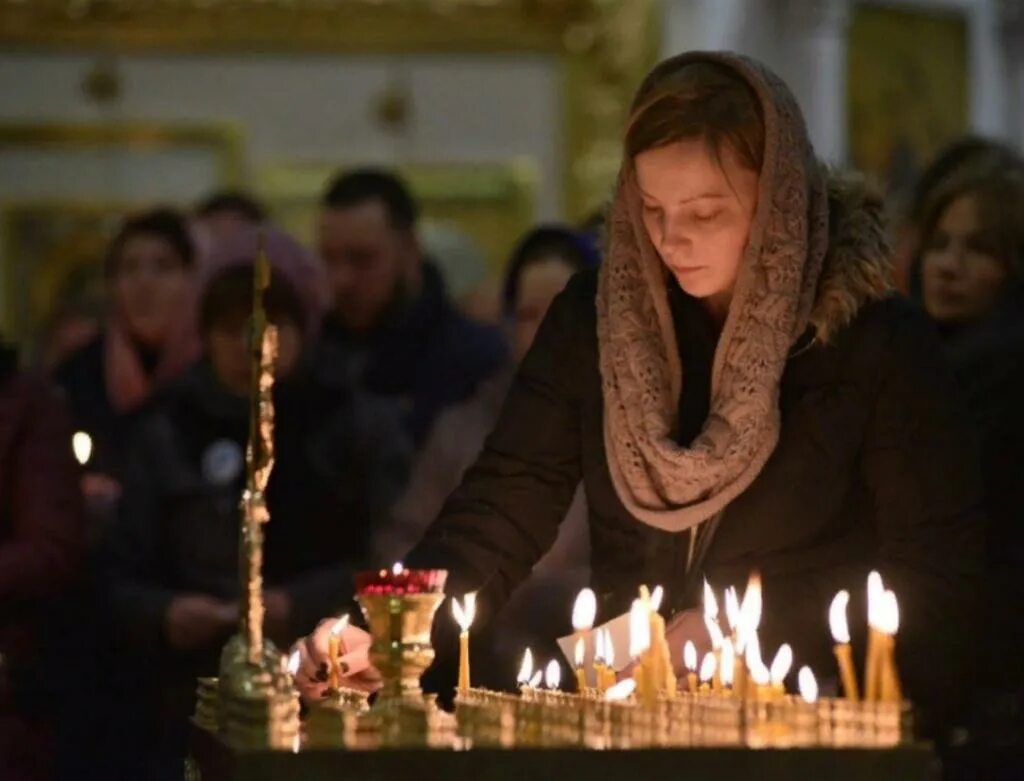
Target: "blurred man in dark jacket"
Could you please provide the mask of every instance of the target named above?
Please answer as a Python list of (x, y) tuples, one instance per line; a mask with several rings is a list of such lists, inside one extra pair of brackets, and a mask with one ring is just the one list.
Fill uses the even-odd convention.
[(398, 402), (403, 407), (405, 425), (417, 446), (426, 439), (438, 414), (447, 407), (469, 400), (484, 381), (501, 371), (508, 356), (499, 331), (473, 322), (457, 312), (449, 300), (436, 267), (425, 258), (416, 230), (418, 207), (402, 182), (388, 172), (367, 169), (341, 174), (329, 187), (323, 199), (318, 229), (319, 250), (325, 265), (333, 304), (323, 327), (316, 360), (317, 370), (326, 381), (344, 384), (350, 378), (359, 388)]

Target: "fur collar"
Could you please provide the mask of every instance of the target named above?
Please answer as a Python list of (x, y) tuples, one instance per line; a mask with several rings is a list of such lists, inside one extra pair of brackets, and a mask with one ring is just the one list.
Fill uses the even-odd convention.
[(817, 342), (828, 343), (835, 334), (852, 321), (862, 306), (872, 301), (883, 298), (893, 291), (892, 256), (885, 225), (883, 200), (879, 193), (869, 188), (860, 177), (828, 171), (829, 221), (829, 245), (810, 318)]

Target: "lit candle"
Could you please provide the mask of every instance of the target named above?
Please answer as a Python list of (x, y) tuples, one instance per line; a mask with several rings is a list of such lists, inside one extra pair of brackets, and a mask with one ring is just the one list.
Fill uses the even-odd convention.
[(650, 705), (653, 701), (649, 664), (645, 664), (644, 657), (650, 647), (650, 623), (648, 606), (640, 599), (635, 599), (632, 604), (630, 612), (630, 656), (634, 662), (634, 677), (637, 682), (638, 693), (642, 702)]
[(896, 703), (902, 701), (902, 693), (895, 656), (895, 638), (899, 625), (899, 615), (898, 604), (894, 591), (886, 590), (883, 595), (878, 626), (882, 643), (882, 660), (880, 676), (880, 698), (882, 702)]
[(716, 673), (711, 686), (716, 689), (721, 688), (721, 682), (718, 670), (720, 666), (720, 656), (724, 638), (722, 632), (716, 619), (705, 614), (705, 622), (709, 635), (711, 641), (712, 651), (716, 658)]
[(535, 690), (539, 688), (542, 682), (544, 672), (538, 669), (530, 680), (528, 684), (528, 689)]
[[(756, 640), (756, 632), (760, 623), (762, 608), (762, 593), (760, 575), (755, 570), (749, 577), (747, 586), (740, 604), (736, 627), (736, 646), (737, 660), (734, 678), (734, 689), (742, 696), (750, 696), (749, 664), (747, 660), (747, 650), (752, 638)], [(756, 654), (760, 660), (759, 647)]]
[(575, 670), (579, 694), (583, 694), (586, 688), (586, 675), (585, 666), (586, 645), (585, 634), (592, 629), (596, 616), (597, 603), (595, 593), (590, 588), (584, 588), (578, 595), (573, 606), (572, 617), (572, 625), (576, 635), (575, 650)]
[(699, 691), (705, 693), (711, 690), (711, 682), (716, 672), (717, 664), (714, 654), (709, 652), (705, 655), (700, 668), (700, 680), (701, 682)]
[(729, 629), (734, 641), (740, 628), (741, 610), (737, 592), (734, 586), (730, 586), (725, 593), (725, 611)]
[(671, 655), (667, 644), (665, 620), (659, 612), (664, 596), (664, 589), (658, 585), (650, 595), (650, 623), (651, 651), (649, 655), (653, 658), (652, 680), (655, 692), (663, 691), (670, 697), (675, 697), (677, 683), (671, 660)]
[(605, 678), (604, 688), (607, 690), (616, 684), (615, 662), (616, 656), (614, 645), (610, 633), (609, 629), (605, 629), (598, 633), (603, 634), (604, 640), (604, 646), (605, 666), (604, 670)]
[(750, 683), (753, 688), (755, 696), (759, 699), (771, 699), (772, 695), (770, 683), (771, 679), (769, 670), (760, 658), (753, 659), (748, 655), (747, 662), (749, 671)]
[(817, 701), (818, 695), (818, 686), (814, 675), (812, 671), (809, 667), (805, 666), (799, 670), (798, 677), (798, 685), (801, 698), (808, 704), (812, 704)]
[(883, 662), (882, 646), (885, 644), (878, 627), (884, 594), (884, 588), (881, 577), (877, 571), (872, 571), (867, 579), (868, 619), (869, 630), (865, 677), (865, 699), (870, 702), (878, 701), (880, 694), (881, 681), (880, 679)]
[(545, 685), (549, 691), (554, 691), (559, 688), (561, 680), (561, 668), (556, 660), (551, 660), (548, 664), (545, 671), (544, 678)]
[(476, 593), (472, 592), (464, 595), (464, 602), (461, 606), (457, 599), (453, 599), (452, 604), (453, 613), (461, 631), (459, 636), (460, 646), (458, 681), (458, 687), (460, 691), (467, 691), (470, 687), (469, 629), (475, 617), (476, 607), (475, 603)]
[(328, 657), (329, 669), (328, 688), (332, 690), (339, 690), (342, 673), (340, 661), (340, 656), (344, 654), (342, 636), (349, 623), (349, 618), (347, 614), (340, 617), (331, 628), (328, 641)]
[(770, 682), (770, 671), (763, 661), (761, 655), (759, 638), (756, 632), (751, 632), (748, 638), (745, 655), (745, 661), (747, 673), (749, 679), (746, 686), (745, 696), (750, 697), (754, 695), (764, 696), (768, 693)]
[(72, 449), (76, 459), (80, 466), (86, 466), (91, 458), (93, 450), (93, 441), (89, 434), (83, 431), (77, 431), (72, 438)]
[(688, 690), (692, 693), (696, 693), (698, 685), (697, 670), (697, 652), (695, 646), (692, 641), (687, 640), (684, 645), (683, 657), (685, 666), (687, 670), (687, 680)]
[(530, 648), (527, 648), (524, 653), (522, 662), (516, 680), (521, 692), (525, 694), (527, 689), (531, 687), (531, 681), (534, 671), (533, 655)]
[(606, 684), (604, 671), (606, 666), (605, 659), (605, 644), (604, 632), (599, 629), (596, 634), (595, 639), (594, 673), (595, 675), (595, 687), (599, 695), (603, 694), (606, 689)]
[(778, 650), (774, 658), (770, 667), (770, 681), (773, 696), (781, 696), (785, 694), (785, 679), (791, 668), (793, 660), (793, 655), (791, 647), (787, 644), (782, 644)]
[(578, 691), (581, 695), (585, 693), (587, 686), (585, 666), (585, 642), (583, 637), (578, 637), (576, 641), (574, 651), (575, 673)]
[(848, 591), (842, 590), (837, 593), (832, 602), (829, 611), (829, 622), (834, 644), (834, 652), (838, 665), (843, 688), (846, 698), (855, 702), (859, 700), (859, 695), (855, 668), (853, 661), (847, 617), (847, 608), (850, 596)]
[(735, 662), (735, 654), (733, 642), (731, 638), (724, 638), (720, 655), (719, 676), (723, 687), (728, 690), (732, 689), (734, 680)]

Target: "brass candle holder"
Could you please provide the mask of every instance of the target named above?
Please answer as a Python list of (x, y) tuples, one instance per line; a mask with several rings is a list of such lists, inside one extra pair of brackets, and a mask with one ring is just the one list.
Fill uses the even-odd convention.
[(356, 576), (357, 599), (371, 634), (369, 661), (382, 675), (382, 685), (375, 703), (366, 716), (378, 728), (382, 745), (425, 745), (451, 738), (455, 723), (449, 715), (438, 709), (433, 699), (423, 696), (419, 679), (433, 661), (435, 656), (430, 637), (434, 616), (445, 598), (443, 588), (447, 573), (442, 570), (406, 570), (397, 564), (391, 571), (361, 573)]

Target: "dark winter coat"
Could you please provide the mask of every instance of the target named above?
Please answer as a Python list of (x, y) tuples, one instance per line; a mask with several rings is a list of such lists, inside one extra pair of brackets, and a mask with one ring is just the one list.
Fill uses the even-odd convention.
[[(899, 661), (907, 693), (919, 703), (943, 710), (960, 700), (965, 684), (981, 555), (982, 522), (974, 453), (935, 332), (911, 304), (894, 297), (869, 302), (867, 292), (886, 263), (880, 217), (857, 190), (832, 186), (830, 246), (814, 312), (833, 335), (824, 345), (807, 336), (794, 346), (780, 385), (782, 428), (778, 447), (754, 483), (725, 510), (702, 568), (717, 590), (731, 584), (742, 588), (751, 569), (763, 574), (765, 611), (760, 631), (766, 659), (782, 641), (793, 644), (797, 666), (809, 663), (822, 678), (835, 669), (826, 614), (833, 595), (844, 587), (853, 593), (850, 620), (856, 651), (863, 654), (865, 577), (872, 568), (879, 569), (900, 600)], [(482, 454), (409, 561), (449, 567), (451, 593), (482, 587), (482, 614), (495, 611), (553, 541), (578, 482), (583, 482), (590, 514), (592, 582), (601, 599), (602, 620), (625, 610), (641, 582), (666, 586), (668, 610), (697, 605), (699, 590), (685, 589), (688, 536), (660, 532), (630, 517), (615, 492), (606, 462), (595, 308), (597, 273), (585, 271), (574, 278), (552, 306), (506, 400), (504, 411)], [(685, 388), (680, 401), (681, 440), (696, 433), (691, 421), (706, 417), (713, 337), (683, 301), (672, 302), (682, 358)]]
[(432, 263), (424, 263), (423, 288), (416, 298), (394, 313), (393, 317), (370, 335), (352, 334), (328, 317), (314, 359), (320, 382), (344, 385), (352, 380), (360, 390), (393, 400), (403, 408), (405, 428), (417, 446), (426, 439), (440, 411), (471, 398), (483, 382), (499, 373), (507, 363), (508, 350), (499, 330), (470, 320), (455, 309), (447, 296), (441, 276)]

